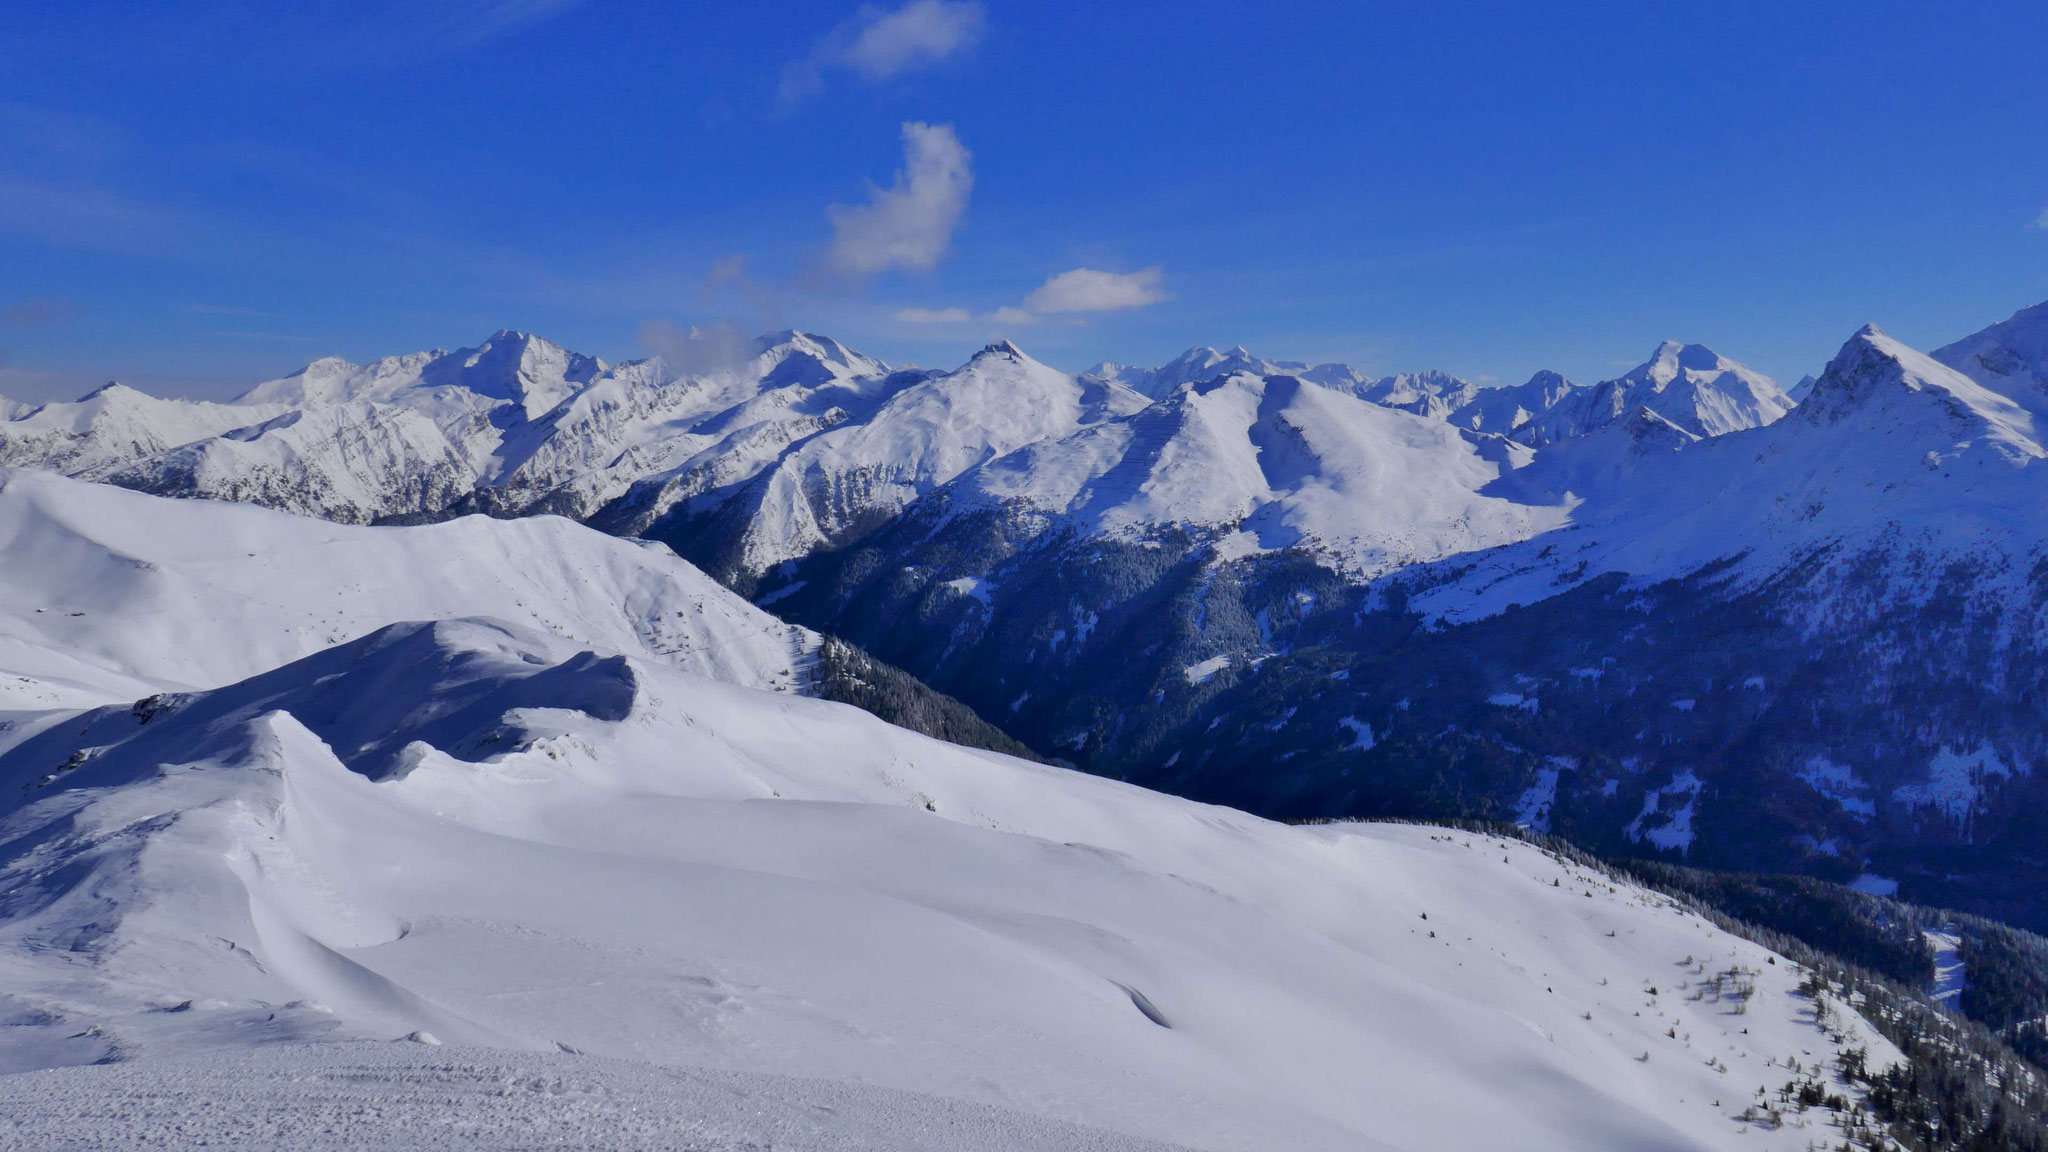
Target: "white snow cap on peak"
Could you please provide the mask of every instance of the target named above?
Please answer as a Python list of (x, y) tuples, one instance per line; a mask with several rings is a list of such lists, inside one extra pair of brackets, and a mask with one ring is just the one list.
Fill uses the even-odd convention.
[[(1862, 412), (1880, 409), (1921, 411), (1911, 401), (1918, 396), (1935, 402), (1949, 420), (1971, 426), (1975, 434), (2013, 462), (2048, 456), (2034, 436), (2034, 420), (2028, 411), (2006, 396), (1983, 387), (1965, 375), (1885, 335), (1876, 324), (1867, 324), (1849, 338), (1814, 386), (1807, 402), (1798, 409), (1809, 421), (1833, 423)], [(1943, 426), (1952, 435), (1953, 422)]]

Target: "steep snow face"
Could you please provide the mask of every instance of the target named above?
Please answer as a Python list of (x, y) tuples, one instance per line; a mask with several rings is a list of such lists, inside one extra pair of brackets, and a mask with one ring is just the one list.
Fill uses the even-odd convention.
[(881, 524), (915, 499), (964, 472), (1027, 445), (1068, 436), (1080, 428), (1141, 409), (1145, 398), (1118, 384), (1069, 376), (1035, 361), (1007, 341), (987, 347), (958, 370), (919, 381), (893, 395), (867, 419), (822, 433), (781, 457), (746, 497), (750, 507), (743, 534), (742, 568), (755, 574)]
[(2011, 318), (1934, 351), (1931, 358), (1959, 372), (1985, 388), (2009, 397), (2040, 419), (2048, 421), (2048, 301), (2016, 312)]
[[(1809, 1022), (1795, 968), (1656, 897), (1510, 841), (1391, 825), (1288, 827), (1093, 777), (940, 744), (841, 706), (750, 689), (503, 622), (463, 620), (393, 626), (215, 690), (78, 713), (0, 734), (0, 1006), (0, 1065), (14, 1069), (225, 1054), (289, 1042), (393, 1039), (592, 1056), (908, 1089), (1206, 1149), (1805, 1147), (1809, 1131), (1745, 1127), (1722, 1065), (1756, 1071), (1794, 1051), (1830, 1068), (1840, 1044)], [(1755, 973), (1743, 1010), (1667, 988), (1686, 964)], [(1853, 1022), (1845, 1039), (1886, 1064), (1889, 1048)]]
[(275, 404), (220, 404), (161, 399), (111, 382), (75, 402), (52, 403), (32, 408), (15, 405), (11, 413), (0, 406), (0, 467), (35, 467), (95, 478), (131, 462), (176, 447), (260, 423), (286, 410)]
[(259, 424), (152, 455), (106, 472), (102, 479), (119, 486), (160, 495), (238, 501), (350, 523), (366, 523), (428, 509), (445, 509), (470, 492), (489, 451), (492, 429), (482, 416), (468, 422), (476, 435), (461, 435), (414, 409), (397, 404), (357, 399), (292, 411)]
[(485, 505), (510, 512), (536, 506), (583, 519), (645, 481), (656, 508), (752, 477), (797, 441), (869, 412), (889, 394), (919, 377), (891, 373), (887, 366), (826, 338), (786, 331), (757, 341), (755, 357), (742, 365), (702, 374), (666, 379), (658, 362), (620, 366), (535, 423), (509, 431), (498, 454), (497, 470), (478, 493)]
[(1770, 378), (1699, 345), (1665, 341), (1647, 361), (1623, 376), (1572, 393), (1529, 424), (1524, 440), (1535, 445), (1584, 434), (1644, 407), (1697, 436), (1708, 437), (1769, 424), (1782, 417), (1796, 405)]
[(1498, 455), (1490, 457), (1451, 427), (1288, 376), (1259, 377), (1246, 373), (1186, 386), (1166, 400), (1060, 441), (1037, 444), (991, 463), (964, 480), (957, 510), (1016, 502), (1088, 531), (1138, 540), (1165, 530), (1191, 527), (1211, 537), (1238, 531), (1249, 533), (1259, 550), (1304, 546), (1359, 576), (1373, 575), (1398, 565), (1525, 538), (1565, 522), (1567, 507), (1525, 505), (1479, 494), (1504, 471)]
[(172, 501), (26, 470), (0, 473), (0, 653), (0, 710), (92, 705), (225, 684), (353, 638), (393, 621), (484, 615), (759, 687), (798, 687), (818, 637), (763, 615), (660, 546), (624, 542), (553, 517), (501, 522), (480, 517), (410, 528), (357, 528), (212, 501)]
[[(2041, 550), (2047, 534), (2037, 513), (2048, 477), (2032, 416), (2018, 405), (1871, 327), (1851, 338), (1790, 417), (1765, 428), (1685, 446), (1666, 432), (1665, 442), (1684, 451), (1654, 454), (1658, 466), (1610, 473), (1606, 500), (1588, 504), (1575, 516), (1580, 530), (1538, 559), (1514, 547), (1481, 560), (1466, 576), (1417, 600), (1456, 618), (1554, 594), (1553, 578), (1567, 568), (1581, 576), (1623, 571), (1640, 580), (1683, 575), (1736, 556), (1747, 579), (1760, 579), (1829, 548), (1835, 560), (1805, 581), (1815, 611), (1829, 612), (1827, 589), (1839, 590), (1857, 560), (1879, 556), (1897, 595), (1922, 598), (1950, 560), (1990, 561), (1982, 579), (2024, 582), (2028, 564), (2010, 565)], [(1548, 470), (1539, 465), (1526, 484), (1536, 484)]]

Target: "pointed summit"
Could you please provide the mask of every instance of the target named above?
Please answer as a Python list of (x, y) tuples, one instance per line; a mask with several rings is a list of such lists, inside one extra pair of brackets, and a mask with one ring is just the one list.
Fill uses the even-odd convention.
[(1541, 444), (1583, 434), (1617, 421), (1638, 407), (1645, 407), (1697, 437), (1711, 437), (1773, 423), (1794, 408), (1794, 403), (1771, 378), (1701, 345), (1662, 341), (1650, 358), (1622, 376), (1575, 392), (1531, 424), (1528, 443)]
[(1891, 437), (1910, 430), (1933, 450), (1950, 456), (1980, 443), (2013, 463), (2048, 456), (2034, 435), (2034, 420), (2027, 410), (2007, 397), (1983, 387), (1961, 373), (1885, 335), (1872, 323), (1853, 334), (1814, 385), (1808, 400), (1796, 411), (1813, 424), (1832, 424), (1854, 419), (1883, 426)]

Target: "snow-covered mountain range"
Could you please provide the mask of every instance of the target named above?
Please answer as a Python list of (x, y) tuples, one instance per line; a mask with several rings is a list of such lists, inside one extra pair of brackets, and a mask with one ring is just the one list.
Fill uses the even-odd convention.
[(2041, 529), (2048, 304), (1925, 356), (1869, 328), (1794, 392), (1699, 344), (1664, 343), (1637, 369), (1587, 386), (1541, 371), (1524, 384), (1489, 389), (1434, 371), (1385, 376), (1201, 347), (1152, 370), (1108, 364), (1071, 376), (997, 343), (952, 370), (897, 370), (817, 335), (779, 333), (719, 369), (674, 376), (655, 361), (610, 365), (519, 333), (500, 333), (476, 349), (391, 358), (363, 368), (326, 360), (224, 406), (162, 401), (118, 387), (0, 420), (0, 460), (159, 494), (234, 499), (356, 524), (561, 513), (613, 534), (661, 541), (727, 586), (793, 620), (849, 639), (959, 698), (1036, 750), (1110, 774), (1280, 815), (1452, 814), (1536, 820), (1603, 849), (1850, 877), (1867, 868), (1924, 897), (2048, 925), (2048, 904), (2026, 895), (2035, 825), (2018, 818), (2048, 785), (2027, 703), (2047, 688)]
[[(1519, 842), (1405, 825), (1286, 826), (1079, 773), (944, 744), (806, 694), (799, 666), (816, 638), (736, 598), (669, 553), (553, 518), (366, 529), (211, 501), (176, 501), (40, 473), (0, 470), (0, 669), (19, 682), (0, 721), (0, 1063), (1, 1131), (26, 1144), (416, 1138), (419, 1125), (625, 1146), (993, 1148), (1801, 1148), (1864, 1098), (1832, 1069), (1852, 1049), (1878, 1070), (1900, 1057), (1846, 1005), (1808, 988), (1798, 967), (1649, 892)], [(1803, 1079), (1842, 1101), (1769, 1118), (1754, 1107), (1753, 1083)], [(118, 1061), (118, 1072), (32, 1070)]]

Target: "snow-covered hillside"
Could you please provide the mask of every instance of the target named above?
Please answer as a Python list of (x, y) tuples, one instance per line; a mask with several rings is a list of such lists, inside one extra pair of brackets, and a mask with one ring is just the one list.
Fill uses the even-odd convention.
[(1187, 385), (1149, 407), (1056, 441), (1031, 445), (968, 474), (954, 496), (956, 517), (988, 506), (1021, 505), (1049, 518), (1047, 532), (1077, 531), (1139, 540), (1178, 531), (1208, 542), (1236, 532), (1241, 538), (1224, 546), (1232, 554), (1297, 547), (1328, 557), (1354, 575), (1374, 575), (1398, 566), (1527, 538), (1563, 523), (1569, 509), (1561, 504), (1527, 505), (1479, 494), (1529, 454), (1505, 441), (1477, 446), (1444, 422), (1424, 419), (1290, 376), (1259, 376), (1246, 372)]
[(557, 517), (502, 521), (475, 516), (427, 527), (355, 527), (214, 501), (174, 501), (21, 469), (0, 472), (0, 691), (0, 710), (94, 705), (229, 683), (362, 635), (394, 621), (483, 615), (757, 687), (797, 687), (817, 635), (765, 616), (663, 548), (611, 538)]
[(2019, 311), (2008, 319), (1931, 353), (1932, 358), (1958, 371), (1989, 390), (2003, 394), (2034, 414), (2037, 419), (2048, 421), (2048, 301)]
[(1532, 419), (1521, 438), (1535, 445), (1583, 435), (1644, 408), (1697, 436), (1710, 437), (1770, 424), (1788, 413), (1796, 405), (1770, 378), (1701, 346), (1665, 341), (1646, 362), (1621, 377), (1561, 395), (1550, 408)]
[[(14, 473), (0, 499), (42, 510), (10, 515), (59, 541), (63, 512), (127, 519), (57, 558), (157, 566), (85, 570), (93, 582), (268, 591), (249, 634), (350, 598), (386, 626), (221, 685), (87, 710), (14, 716), (0, 736), (0, 1012), (0, 1064), (16, 1069), (133, 1060), (106, 1090), (146, 1093), (153, 1061), (240, 1055), (253, 1046), (360, 1039), (510, 1050), (446, 1061), (564, 1085), (646, 1079), (617, 1065), (565, 1063), (564, 1052), (717, 1070), (684, 1076), (765, 1093), (760, 1073), (850, 1084), (847, 1123), (886, 1127), (919, 1110), (988, 1106), (1053, 1122), (1202, 1148), (1800, 1148), (1826, 1130), (1819, 1114), (1777, 1129), (1738, 1120), (1759, 1086), (1789, 1080), (1788, 1057), (1827, 1068), (1840, 1047), (1888, 1048), (1854, 1021), (1836, 1039), (1816, 1026), (1793, 967), (1650, 895), (1513, 842), (1402, 825), (1283, 826), (1093, 777), (941, 744), (847, 708), (784, 692), (744, 662), (666, 660), (605, 616), (412, 621), (404, 570), (383, 580), (279, 578), (277, 552), (307, 552), (310, 567), (398, 562), (396, 544), (450, 532), (550, 532), (566, 575), (640, 550), (559, 521), (363, 531), (198, 501), (180, 504)], [(9, 1084), (9, 1123), (28, 1134), (108, 1121), (86, 1070)], [(101, 630), (152, 630), (179, 600), (130, 592), (95, 601)], [(712, 649), (730, 624), (778, 627), (744, 604), (679, 617), (677, 643)], [(306, 1062), (294, 1093), (331, 1101), (329, 1066), (364, 1060), (348, 1045)], [(1009, 1147), (1000, 1113), (960, 1114), (964, 1146)], [(164, 522), (157, 552), (140, 554), (139, 528), (159, 509), (221, 523)], [(1750, 992), (1694, 999), (1690, 986), (1729, 972)], [(174, 1094), (137, 1120), (190, 1113)], [(881, 1090), (926, 1093), (970, 1104), (933, 1106)], [(822, 1142), (836, 1121), (820, 1117), (797, 1135)], [(755, 1122), (792, 1123), (774, 1103)]]
[[(1955, 559), (1987, 561), (1986, 579), (2027, 580), (2025, 563), (2048, 538), (2037, 511), (2048, 492), (2047, 456), (2028, 410), (1869, 326), (1852, 336), (1816, 382), (1806, 402), (1769, 427), (1688, 445), (1671, 426), (1655, 467), (1633, 469), (1601, 489), (1606, 498), (1579, 510), (1570, 537), (1549, 541), (1540, 559), (1512, 549), (1481, 558), (1457, 581), (1417, 602), (1454, 619), (1553, 594), (1559, 572), (1571, 571), (1573, 582), (1616, 571), (1642, 582), (1687, 574), (1736, 556), (1752, 582), (1781, 573), (1795, 563), (1828, 551), (1836, 581), (1874, 557), (1903, 594), (1925, 597)], [(1843, 611), (1824, 595), (1816, 603), (1820, 616), (1842, 622)]]
[(929, 374), (896, 392), (864, 419), (844, 422), (794, 446), (738, 489), (706, 499), (664, 477), (646, 481), (597, 522), (608, 529), (665, 538), (724, 578), (747, 582), (776, 566), (875, 530), (918, 498), (967, 471), (1023, 447), (1067, 436), (1080, 428), (1141, 409), (1148, 401), (1120, 384), (1059, 373), (1005, 342), (988, 346), (955, 372)]

